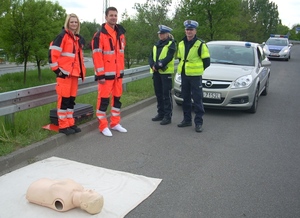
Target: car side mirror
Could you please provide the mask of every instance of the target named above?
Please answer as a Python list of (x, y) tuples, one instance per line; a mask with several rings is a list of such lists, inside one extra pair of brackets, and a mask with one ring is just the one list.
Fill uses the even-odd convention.
[(270, 61), (267, 59), (264, 60), (263, 59), (261, 65), (264, 67), (271, 66), (271, 61)]

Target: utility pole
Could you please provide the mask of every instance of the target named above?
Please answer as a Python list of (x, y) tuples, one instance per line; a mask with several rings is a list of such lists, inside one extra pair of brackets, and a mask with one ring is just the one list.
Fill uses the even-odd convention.
[(102, 23), (106, 22), (105, 21), (105, 13), (106, 9), (110, 6), (110, 0), (103, 0), (103, 12)]

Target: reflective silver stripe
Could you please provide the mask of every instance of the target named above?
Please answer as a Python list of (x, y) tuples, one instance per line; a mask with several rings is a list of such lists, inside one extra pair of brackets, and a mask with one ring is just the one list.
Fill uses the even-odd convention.
[(116, 75), (116, 72), (105, 72), (105, 76), (111, 76)]
[(111, 54), (109, 55), (114, 54), (115, 54), (115, 51), (103, 51), (103, 54), (108, 55), (106, 54)]
[(97, 110), (96, 113), (99, 114), (105, 114), (106, 116), (106, 112), (105, 111)]
[(73, 118), (74, 109), (72, 109), (68, 108), (67, 111), (67, 118)]
[(98, 119), (105, 119), (107, 117), (105, 116), (97, 116)]
[(63, 52), (62, 51), (61, 56), (74, 57), (76, 56), (74, 55), (76, 54), (67, 52)]
[(66, 119), (68, 117), (65, 115), (59, 115), (58, 118), (61, 119)]
[(120, 112), (121, 109), (120, 108), (112, 107), (111, 111), (112, 110)]
[(58, 66), (58, 63), (56, 61), (55, 63), (51, 63), (50, 66), (50, 67), (54, 67)]
[(102, 119), (106, 118), (106, 112), (104, 111), (97, 110), (96, 114), (98, 119)]
[(104, 71), (104, 67), (100, 67), (102, 68), (97, 68), (95, 74), (98, 72), (100, 72)]
[(114, 116), (120, 116), (120, 113), (116, 113), (112, 112), (111, 115)]
[(52, 44), (49, 48), (49, 49), (56, 50), (60, 52), (62, 51), (62, 48), (58, 46), (54, 46)]
[(59, 109), (58, 108), (57, 113), (66, 113), (68, 111), (63, 109)]
[(124, 50), (120, 50), (120, 53), (124, 53)]
[(98, 52), (102, 53), (102, 49), (98, 48), (99, 49), (95, 49), (94, 48), (93, 53), (97, 53)]

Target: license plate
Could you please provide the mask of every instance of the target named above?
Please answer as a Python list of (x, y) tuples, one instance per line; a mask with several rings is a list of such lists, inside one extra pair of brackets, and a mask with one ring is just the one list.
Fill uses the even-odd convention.
[(276, 57), (280, 55), (277, 53), (270, 53), (270, 56), (275, 56), (273, 57), (277, 56)]
[(204, 98), (217, 99), (221, 99), (221, 93), (211, 92), (203, 92), (203, 96)]

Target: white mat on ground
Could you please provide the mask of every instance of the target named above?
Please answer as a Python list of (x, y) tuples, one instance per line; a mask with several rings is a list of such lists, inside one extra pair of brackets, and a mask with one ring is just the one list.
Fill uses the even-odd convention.
[[(0, 212), (0, 218), (15, 218), (19, 217), (26, 218), (50, 218), (54, 217), (73, 218), (89, 217), (106, 218), (115, 218), (123, 217), (154, 192), (157, 187), (160, 183), (161, 179), (147, 177), (119, 171), (111, 170), (81, 163), (55, 157), (51, 157), (42, 161), (37, 162), (7, 174), (0, 177), (0, 195), (1, 193), (0, 203), (1, 207)], [(26, 191), (31, 183), (41, 178), (58, 179), (64, 179), (69, 178), (80, 184), (86, 189), (94, 190), (104, 196), (104, 206), (100, 214), (92, 215), (78, 208), (73, 209), (65, 212), (59, 212), (46, 207), (41, 206), (30, 203), (26, 200)]]

